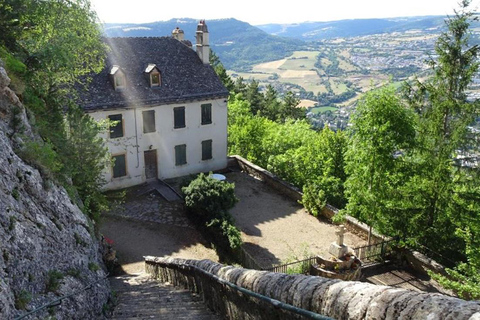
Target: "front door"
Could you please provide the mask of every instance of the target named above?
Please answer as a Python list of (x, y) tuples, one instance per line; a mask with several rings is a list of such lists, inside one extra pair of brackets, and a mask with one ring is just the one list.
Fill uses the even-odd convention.
[(149, 151), (144, 151), (145, 169), (145, 173), (146, 179), (150, 179), (157, 178), (157, 155), (156, 150), (147, 150)]

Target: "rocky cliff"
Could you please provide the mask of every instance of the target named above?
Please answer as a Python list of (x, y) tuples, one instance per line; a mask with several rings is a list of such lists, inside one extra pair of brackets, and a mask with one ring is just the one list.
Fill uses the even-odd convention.
[[(28, 319), (44, 319), (51, 316), (57, 319), (95, 319), (102, 318), (102, 308), (107, 302), (110, 292), (108, 281), (104, 280), (105, 273), (98, 241), (94, 234), (92, 223), (70, 199), (65, 190), (51, 181), (45, 180), (37, 170), (23, 161), (19, 154), (23, 141), (38, 139), (33, 133), (26, 115), (25, 109), (13, 91), (8, 88), (10, 81), (0, 59), (0, 296), (0, 319), (12, 319), (61, 297), (73, 293), (98, 280), (91, 288), (62, 301), (60, 305), (43, 310)], [(21, 134), (15, 134), (14, 129), (22, 128)]]

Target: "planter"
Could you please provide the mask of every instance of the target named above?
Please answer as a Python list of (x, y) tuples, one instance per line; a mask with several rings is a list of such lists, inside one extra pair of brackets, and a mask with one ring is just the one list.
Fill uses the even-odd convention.
[(333, 279), (338, 279), (348, 281), (352, 281), (360, 279), (361, 275), (361, 261), (357, 258), (353, 256), (346, 256), (345, 258), (336, 260), (337, 261), (328, 260), (320, 256), (316, 256), (316, 263), (312, 264), (310, 272), (311, 276), (312, 275), (320, 276)]

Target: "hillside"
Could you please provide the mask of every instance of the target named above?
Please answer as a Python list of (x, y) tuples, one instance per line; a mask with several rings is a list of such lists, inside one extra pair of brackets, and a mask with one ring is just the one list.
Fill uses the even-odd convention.
[(444, 16), (425, 16), (423, 17), (413, 17), (382, 19), (357, 19), (322, 22), (308, 22), (292, 24), (269, 24), (256, 26), (270, 34), (280, 36), (309, 41), (337, 38), (353, 37), (377, 34), (397, 32), (404, 32), (410, 30), (420, 30), (426, 33), (438, 32), (444, 25)]
[[(304, 46), (304, 42), (300, 40), (285, 38), (271, 35), (260, 29), (244, 22), (231, 18), (230, 19), (212, 20), (207, 21), (210, 34), (210, 43), (211, 47), (219, 56), (222, 62), (228, 69), (241, 70), (247, 70), (252, 64), (280, 59), (292, 54), (294, 50), (299, 50)], [(195, 44), (195, 32), (198, 21), (193, 19), (183, 18), (185, 19), (174, 19), (143, 24), (105, 24), (104, 27), (105, 34), (110, 37), (148, 37), (169, 36), (174, 28), (179, 27), (185, 32), (185, 38)]]
[[(39, 140), (28, 122), (26, 110), (16, 95), (8, 86), (10, 82), (0, 59), (0, 228), (0, 319), (11, 319), (50, 303), (62, 296), (79, 292), (55, 307), (46, 308), (35, 314), (35, 319), (99, 319), (110, 295), (110, 288), (106, 280), (101, 250), (94, 231), (94, 225), (70, 199), (65, 189), (58, 186), (53, 180), (25, 161), (28, 150), (28, 142)], [(97, 282), (87, 291), (81, 289), (93, 282)], [(30, 150), (30, 159), (39, 156)]]

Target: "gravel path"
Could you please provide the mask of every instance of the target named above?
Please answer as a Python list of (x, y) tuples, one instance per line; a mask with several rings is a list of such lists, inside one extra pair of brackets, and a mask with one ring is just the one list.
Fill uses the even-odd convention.
[(210, 248), (199, 232), (193, 228), (184, 213), (182, 203), (168, 202), (159, 196), (146, 196), (140, 198), (128, 199), (126, 203), (116, 208), (103, 217), (99, 231), (106, 237), (113, 240), (118, 259), (124, 272), (131, 274), (137, 274), (144, 271), (143, 255), (157, 256), (162, 257), (167, 256), (190, 259), (208, 259), (218, 262), (219, 258), (214, 250)]
[[(336, 240), (335, 232), (337, 229), (336, 225), (321, 221), (307, 213), (301, 205), (273, 190), (263, 182), (239, 171), (226, 174), (228, 182), (235, 182), (235, 193), (240, 200), (231, 211), (236, 221), (236, 225), (241, 229), (246, 249), (263, 268), (282, 263), (288, 260), (295, 260), (314, 255), (320, 255), (324, 257), (330, 257), (328, 250), (330, 244)], [(344, 239), (345, 244), (353, 247), (365, 244), (364, 240), (351, 233), (347, 232)]]

